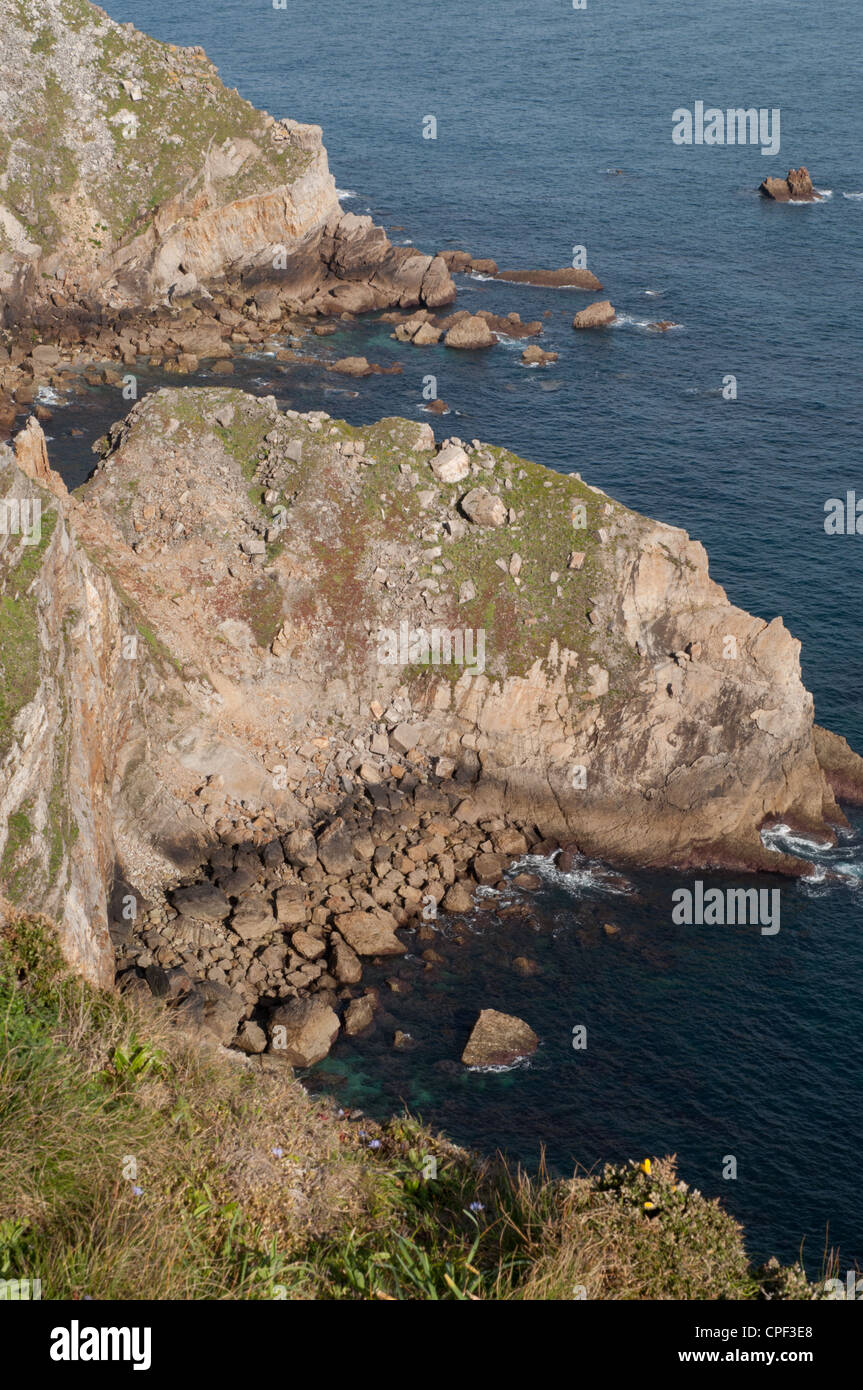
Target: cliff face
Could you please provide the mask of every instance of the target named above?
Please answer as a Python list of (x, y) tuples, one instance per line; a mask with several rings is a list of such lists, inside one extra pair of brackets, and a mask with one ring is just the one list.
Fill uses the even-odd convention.
[[(268, 276), (306, 301), (340, 280), (377, 281), (368, 308), (396, 303), (407, 286), (416, 294), (410, 302), (443, 302), (454, 290), (443, 262), (436, 264), (427, 301), (420, 290), (433, 259), (408, 248), (393, 248), (370, 219), (342, 215), (318, 126), (274, 119), (226, 88), (201, 48), (177, 49), (115, 22), (86, 0), (49, 0), (35, 8), (13, 0), (0, 0), (0, 36), (4, 57), (0, 88), (0, 284), (6, 326), (37, 312), (75, 304), (140, 308), (171, 293), (194, 296), (209, 282), (250, 273)], [(410, 270), (394, 291), (391, 279), (409, 263)]]
[[(10, 449), (0, 449), (0, 500), (5, 518), (27, 516), (26, 534), (12, 520), (0, 538), (0, 573), (2, 577), (0, 664), (0, 893), (15, 903), (30, 903), (57, 919), (65, 954), (76, 969), (94, 983), (108, 986), (113, 979), (113, 954), (109, 940), (106, 899), (113, 872), (114, 781), (122, 764), (122, 750), (132, 735), (140, 697), (132, 665), (121, 657), (123, 626), (112, 584), (73, 543), (62, 501), (35, 485), (17, 466)], [(42, 515), (33, 525), (35, 503)]]

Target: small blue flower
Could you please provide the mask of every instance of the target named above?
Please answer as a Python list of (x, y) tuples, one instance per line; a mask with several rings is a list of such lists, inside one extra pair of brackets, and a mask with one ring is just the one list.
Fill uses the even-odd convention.
[(132, 1195), (137, 1196), (143, 1195), (143, 1189), (139, 1186), (132, 1186)]
[(277, 1146), (272, 1149), (272, 1155), (278, 1159), (282, 1157), (284, 1152), (282, 1148)]
[(367, 1138), (367, 1132), (364, 1130), (358, 1130), (358, 1134), (361, 1139)]
[(473, 1213), (479, 1213), (485, 1210), (484, 1206), (485, 1205), (478, 1201), (474, 1201), (469, 1204), (469, 1210)]
[(377, 1149), (381, 1147), (381, 1141), (378, 1139), (373, 1139), (369, 1141), (369, 1149)]

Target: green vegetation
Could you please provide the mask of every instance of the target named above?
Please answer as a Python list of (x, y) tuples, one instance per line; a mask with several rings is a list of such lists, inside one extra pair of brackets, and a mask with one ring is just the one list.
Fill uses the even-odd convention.
[(0, 1273), (7, 1278), (41, 1278), (43, 1298), (384, 1299), (773, 1298), (820, 1296), (798, 1268), (754, 1271), (747, 1265), (738, 1225), (717, 1206), (677, 1181), (673, 1160), (609, 1168), (597, 1177), (563, 1181), (511, 1171), (500, 1162), (482, 1162), (409, 1119), (351, 1124), (322, 1099), (308, 1096), (290, 1076), (231, 1064), (186, 1042), (157, 1008), (93, 990), (66, 973), (49, 924), (28, 917), (0, 929)]

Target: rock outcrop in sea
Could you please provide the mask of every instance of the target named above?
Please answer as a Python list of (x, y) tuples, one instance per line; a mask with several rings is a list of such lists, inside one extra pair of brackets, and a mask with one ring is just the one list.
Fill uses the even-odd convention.
[(802, 166), (798, 169), (790, 169), (785, 179), (770, 177), (763, 180), (759, 190), (766, 198), (781, 202), (803, 202), (820, 201), (822, 196), (814, 187), (807, 168)]

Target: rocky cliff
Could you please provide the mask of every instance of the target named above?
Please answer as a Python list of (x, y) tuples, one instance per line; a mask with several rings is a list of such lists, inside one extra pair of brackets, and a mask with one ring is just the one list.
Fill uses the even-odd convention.
[(0, 290), (6, 327), (32, 318), (43, 328), (68, 323), (73, 306), (97, 317), (106, 306), (115, 312), (201, 294), (211, 283), (244, 276), (273, 280), (289, 299), (323, 311), (448, 302), (455, 292), (444, 262), (408, 247), (393, 247), (369, 218), (342, 214), (318, 126), (276, 119), (225, 88), (203, 50), (163, 44), (111, 19), (87, 0), (48, 0), (37, 7), (0, 0), (0, 39), (4, 56), (0, 87)]
[[(272, 1003), (324, 991), (300, 1029), (297, 1057), (328, 1049), (338, 1025), (333, 992), (360, 979), (359, 956), (403, 950), (394, 929), (420, 920), (428, 902), (464, 911), (477, 884), (499, 882), (508, 859), (558, 846), (620, 862), (801, 871), (801, 863), (764, 849), (759, 829), (773, 819), (829, 836), (844, 819), (834, 796), (863, 800), (863, 760), (813, 722), (813, 700), (800, 681), (799, 646), (776, 617), (770, 623), (735, 608), (709, 576), (704, 549), (683, 532), (636, 515), (578, 476), (562, 476), (482, 441), (436, 440), (429, 425), (391, 418), (357, 429), (318, 411), (302, 415), (231, 389), (163, 389), (141, 400), (101, 443), (102, 461), (90, 483), (70, 497), (50, 468), (35, 420), (3, 451), (1, 480), (7, 503), (42, 502), (39, 540), (7, 527), (3, 539), (2, 744), (0, 748), (0, 892), (59, 918), (66, 954), (93, 979), (108, 980), (112, 966), (109, 929), (128, 967), (179, 967), (228, 992), (218, 1026), (227, 1042), (265, 995)], [(163, 897), (185, 883), (191, 898)]]

